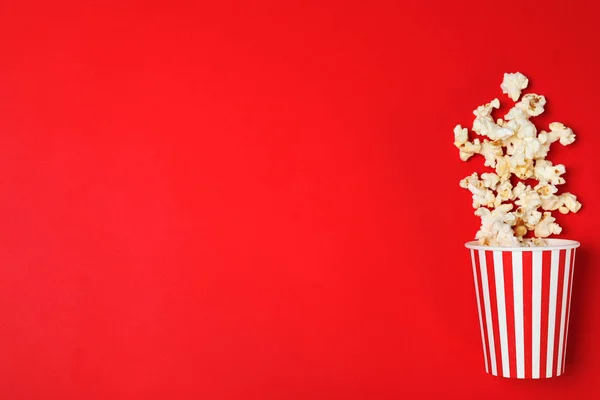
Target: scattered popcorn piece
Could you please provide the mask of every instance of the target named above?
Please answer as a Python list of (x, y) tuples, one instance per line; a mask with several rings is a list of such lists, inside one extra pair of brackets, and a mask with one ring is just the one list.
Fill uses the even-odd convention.
[(490, 103), (480, 106), (473, 112), (476, 117), (473, 123), (472, 129), (476, 133), (480, 135), (489, 137), (492, 140), (499, 140), (507, 138), (515, 134), (512, 130), (496, 124), (491, 116), (493, 109), (499, 108), (499, 100), (494, 98)]
[(527, 77), (519, 72), (514, 73), (505, 73), (501, 88), (504, 94), (507, 94), (513, 101), (517, 101), (521, 95), (521, 91), (527, 87), (529, 82)]
[(484, 165), (490, 167), (495, 168), (496, 163), (497, 159), (503, 156), (503, 152), (501, 144), (497, 142), (491, 142), (488, 140), (483, 140), (481, 147), (480, 153), (485, 157), (485, 161)]
[(540, 196), (537, 191), (533, 190), (531, 186), (527, 185), (525, 190), (521, 192), (518, 198), (515, 202), (515, 204), (523, 208), (528, 209), (536, 209), (543, 204)]
[(512, 194), (511, 200), (515, 200), (517, 198), (521, 195), (521, 193), (525, 192), (526, 188), (525, 184), (522, 182), (518, 182), (517, 185), (514, 186)]
[(549, 195), (551, 196), (542, 196), (541, 199), (542, 203), (541, 205), (542, 209), (549, 211), (551, 211), (559, 209), (562, 205), (563, 204), (559, 196), (553, 195)]
[(565, 184), (565, 179), (560, 176), (566, 172), (565, 166), (561, 164), (553, 165), (552, 162), (545, 160), (537, 160), (535, 164), (534, 173), (535, 178), (542, 182), (550, 182), (554, 185)]
[(553, 141), (559, 140), (562, 145), (565, 146), (572, 144), (575, 140), (576, 135), (571, 131), (573, 130), (558, 122), (554, 122), (549, 125), (550, 130), (551, 130), (549, 135), (555, 139)]
[(560, 196), (562, 201), (562, 202), (567, 209), (571, 212), (575, 213), (579, 211), (581, 207), (581, 203), (577, 201), (577, 196), (574, 195), (570, 193), (564, 193)]
[(510, 171), (509, 158), (506, 157), (508, 156), (504, 156), (504, 157), (496, 159), (496, 174), (501, 178), (499, 179), (503, 182), (509, 180), (510, 176)]
[(484, 182), (479, 179), (477, 173), (473, 173), (472, 175), (465, 178), (460, 182), (460, 186), (469, 190), (472, 194), (473, 204), (473, 208), (477, 209), (483, 206), (494, 207), (494, 203), (496, 197), (493, 191), (489, 189), (484, 186)]
[(522, 98), (515, 106), (531, 117), (541, 115), (544, 111), (544, 107), (546, 103), (545, 97), (541, 95), (533, 94), (525, 94)]
[(543, 197), (545, 196), (549, 196), (555, 194), (558, 190), (554, 185), (550, 184), (547, 182), (541, 182), (533, 188), (538, 192), (539, 195)]
[(479, 153), (481, 150), (481, 144), (479, 139), (475, 139), (472, 143), (467, 141), (467, 142), (462, 145), (459, 149), (459, 156), (462, 161), (466, 161), (472, 156), (475, 154)]
[(518, 119), (527, 119), (529, 118), (529, 114), (528, 114), (522, 109), (516, 106), (512, 108), (511, 108), (507, 114), (505, 115), (504, 119), (508, 121)]
[(477, 117), (481, 118), (490, 117), (493, 110), (494, 109), (498, 109), (500, 106), (499, 100), (496, 98), (490, 102), (484, 105), (477, 107), (477, 109), (473, 111), (473, 114)]
[(483, 173), (482, 175), (481, 173), (481, 178), (485, 187), (490, 189), (495, 190), (500, 180), (499, 176), (494, 173)]
[(515, 167), (510, 166), (510, 172), (514, 174), (520, 179), (525, 180), (530, 178), (534, 176), (534, 165), (532, 160), (526, 160), (524, 165), (522, 165)]
[(512, 185), (510, 181), (506, 180), (499, 184), (496, 189), (497, 193), (496, 199), (494, 203), (496, 207), (501, 206), (502, 202), (511, 200), (512, 194)]
[(552, 234), (561, 234), (562, 229), (559, 225), (555, 223), (555, 218), (551, 216), (551, 212), (545, 212), (542, 218), (535, 228), (534, 232), (537, 237), (544, 238), (549, 236)]
[(529, 230), (533, 230), (536, 224), (538, 224), (542, 217), (542, 213), (539, 211), (537, 211), (537, 207), (534, 208), (518, 207), (514, 213), (517, 218), (523, 220), (525, 225)]
[(482, 244), (493, 244), (505, 246), (518, 245), (520, 241), (515, 236), (511, 225), (516, 221), (514, 214), (509, 212), (512, 208), (512, 204), (505, 204), (492, 211), (486, 208), (479, 208), (475, 211), (475, 215), (479, 216), (482, 222), (481, 229), (477, 232), (476, 237)]
[(454, 129), (455, 140), (454, 145), (459, 148), (463, 145), (468, 141), (468, 132), (467, 128), (462, 128), (462, 126), (461, 125), (457, 125)]
[(522, 238), (528, 232), (528, 228), (525, 226), (525, 222), (522, 218), (517, 218), (515, 224), (513, 228), (515, 236), (519, 238)]

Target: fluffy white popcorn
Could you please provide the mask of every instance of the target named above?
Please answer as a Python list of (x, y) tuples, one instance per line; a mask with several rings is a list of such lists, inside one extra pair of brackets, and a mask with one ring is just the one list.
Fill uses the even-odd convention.
[(497, 196), (496, 195), (495, 206), (497, 207), (502, 204), (502, 202), (508, 201), (511, 200), (512, 196), (512, 185), (510, 181), (506, 180), (499, 184), (496, 188)]
[(550, 149), (550, 145), (553, 143), (550, 139), (547, 132), (543, 131), (538, 134), (537, 139), (540, 144), (539, 148), (535, 153), (533, 158), (537, 160), (540, 159), (544, 159), (547, 155)]
[(476, 133), (480, 135), (489, 137), (492, 140), (499, 140), (507, 138), (513, 135), (514, 132), (495, 123), (491, 116), (492, 110), (499, 107), (499, 102), (497, 98), (488, 103), (479, 107), (472, 112), (476, 117), (473, 123), (472, 129)]
[(468, 141), (461, 146), (459, 148), (459, 156), (462, 161), (466, 161), (472, 156), (475, 154), (479, 153), (481, 149), (481, 144), (479, 139), (474, 139), (473, 143)]
[(555, 218), (551, 216), (551, 212), (545, 212), (542, 218), (535, 228), (534, 232), (536, 237), (543, 238), (547, 237), (553, 234), (557, 234), (561, 233), (562, 229), (559, 225), (555, 223)]
[(521, 108), (515, 106), (515, 107), (511, 108), (507, 114), (505, 115), (504, 119), (508, 121), (519, 119), (528, 119), (529, 115), (526, 111)]
[(462, 128), (462, 126), (461, 125), (457, 125), (454, 129), (454, 133), (455, 137), (454, 145), (459, 148), (468, 141), (468, 132), (467, 128)]
[(483, 207), (477, 209), (474, 214), (481, 218), (481, 229), (477, 232), (476, 237), (482, 244), (507, 246), (514, 245), (518, 245), (519, 241), (514, 235), (512, 227), (516, 219), (513, 213), (508, 212), (513, 208), (511, 204), (505, 204), (492, 211)]
[(540, 196), (538, 192), (532, 189), (531, 186), (527, 185), (524, 191), (519, 194), (518, 198), (515, 202), (515, 204), (527, 210), (530, 209), (536, 209), (543, 204)]
[(560, 176), (566, 172), (565, 166), (561, 164), (553, 165), (552, 162), (545, 160), (537, 160), (535, 164), (534, 173), (535, 178), (541, 182), (550, 182), (555, 185), (565, 184), (565, 179)]
[(492, 142), (488, 140), (483, 140), (481, 147), (480, 154), (485, 157), (485, 161), (484, 165), (494, 168), (496, 164), (498, 158), (503, 156), (503, 150), (501, 144), (497, 142)]
[(504, 94), (507, 94), (513, 101), (517, 101), (521, 95), (521, 91), (527, 87), (529, 82), (527, 77), (519, 72), (514, 73), (505, 73), (501, 88)]
[(518, 221), (521, 221), (524, 226), (529, 230), (533, 230), (540, 221), (542, 217), (542, 213), (535, 208), (518, 207), (514, 213)]
[[(543, 113), (546, 100), (544, 96), (526, 93), (509, 111), (505, 116), (494, 121), (492, 111), (501, 107), (498, 98), (474, 110), (473, 132), (488, 138), (469, 141), (469, 131), (458, 124), (454, 129), (454, 144), (459, 150), (459, 156), (464, 162), (477, 153), (484, 158), (484, 166), (494, 168), (493, 172), (471, 175), (461, 180), (460, 185), (471, 192), (476, 215), (480, 217), (482, 224), (475, 237), (484, 245), (511, 246), (542, 246), (546, 244), (543, 238), (560, 233), (561, 229), (550, 213), (556, 210), (563, 214), (580, 211), (581, 205), (572, 193), (559, 194), (556, 186), (564, 183), (565, 166), (561, 164), (555, 165), (546, 159), (552, 144), (558, 141), (565, 146), (574, 142), (575, 136), (572, 130), (559, 122), (550, 123), (549, 131), (539, 131), (531, 119)], [(501, 88), (514, 101), (518, 100), (523, 89), (527, 87), (528, 79), (519, 72), (505, 75)], [(539, 181), (533, 187), (521, 181), (530, 179)], [(533, 232), (534, 238), (526, 238), (527, 232)], [(511, 176), (518, 178), (519, 182), (511, 182)], [(518, 208), (512, 212), (513, 202)]]
[(557, 138), (553, 141), (559, 140), (562, 145), (564, 146), (572, 144), (575, 140), (575, 135), (572, 130), (561, 123), (557, 122), (549, 124), (550, 131), (549, 136), (552, 138)]
[(482, 206), (494, 207), (495, 197), (496, 197), (493, 191), (485, 187), (484, 181), (480, 180), (476, 172), (471, 175), (465, 178), (460, 182), (460, 186), (469, 190), (472, 194), (473, 204), (473, 208), (478, 208)]
[(518, 182), (517, 185), (515, 185), (513, 189), (512, 194), (511, 200), (515, 200), (517, 198), (523, 193), (525, 192), (527, 188), (523, 182)]
[(544, 107), (546, 103), (545, 97), (540, 95), (534, 94), (525, 94), (522, 98), (515, 106), (531, 117), (533, 116), (537, 116), (544, 112)]
[(510, 171), (511, 173), (515, 175), (520, 179), (525, 180), (530, 178), (533, 177), (534, 173), (534, 165), (532, 160), (525, 160), (525, 164), (514, 167), (509, 163)]
[(500, 180), (499, 176), (494, 173), (484, 173), (480, 175), (483, 182), (484, 187), (494, 190), (496, 189), (496, 187), (500, 181)]
[(558, 190), (559, 189), (555, 186), (547, 182), (541, 182), (539, 183), (534, 188), (535, 190), (541, 197), (548, 196), (555, 194)]
[(496, 159), (496, 168), (495, 166), (496, 173), (499, 177), (502, 182), (503, 182), (507, 181), (510, 177), (510, 173), (511, 173), (510, 169), (509, 158), (506, 156), (499, 158)]
[(484, 105), (478, 106), (476, 110), (473, 111), (473, 113), (476, 117), (481, 118), (490, 117), (493, 110), (493, 109), (497, 109), (500, 107), (500, 103), (498, 99), (496, 98), (490, 102)]
[(564, 193), (560, 196), (562, 202), (567, 210), (572, 212), (575, 213), (579, 211), (582, 205), (577, 200), (577, 196), (574, 195), (570, 193)]
[(511, 151), (510, 164), (513, 168), (520, 166), (526, 165), (528, 161), (533, 159), (535, 154), (540, 149), (541, 145), (537, 139), (532, 137), (527, 137), (515, 143)]

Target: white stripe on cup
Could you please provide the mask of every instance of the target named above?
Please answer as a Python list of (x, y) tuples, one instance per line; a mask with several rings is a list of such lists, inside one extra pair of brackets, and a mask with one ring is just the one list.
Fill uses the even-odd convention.
[(569, 323), (571, 314), (570, 311), (572, 295), (572, 288), (574, 277), (575, 259), (576, 253), (576, 249), (572, 249), (573, 255), (573, 257), (571, 277), (569, 285), (570, 286), (569, 291), (570, 291), (570, 295), (568, 301), (569, 302), (568, 307), (567, 305), (569, 311), (568, 312), (569, 316), (566, 323), (566, 334), (563, 355), (563, 372), (564, 372), (566, 361), (566, 352), (568, 343)]
[(532, 262), (533, 266), (532, 273), (532, 378), (540, 378), (540, 338), (541, 316), (541, 304), (542, 282), (542, 251), (534, 251), (532, 255)]
[(553, 377), (552, 369), (553, 371), (554, 350), (555, 322), (556, 312), (557, 292), (559, 265), (560, 250), (551, 250), (551, 260), (549, 304), (548, 315), (548, 321), (547, 348), (546, 377)]
[(523, 295), (522, 255), (521, 252), (512, 252), (513, 278), (514, 307), (515, 329), (516, 359), (516, 374), (517, 378), (525, 378), (524, 344)]
[(480, 298), (479, 288), (478, 284), (476, 266), (475, 258), (475, 254), (473, 249), (471, 249), (471, 255), (473, 271), (477, 303), (479, 319), (483, 351), (485, 366), (486, 373), (489, 373), (487, 356), (484, 330), (483, 326), (482, 313)]
[(484, 297), (484, 302), (486, 318), (486, 323), (488, 335), (488, 344), (490, 351), (490, 357), (492, 373), (493, 375), (497, 375), (496, 357), (495, 350), (493, 328), (490, 301), (490, 297), (488, 281), (487, 268), (485, 254), (485, 250), (478, 250), (479, 255), (482, 285), (482, 289)]
[(560, 321), (559, 340), (559, 347), (558, 345), (559, 353), (557, 359), (557, 376), (561, 374), (562, 370), (562, 365), (564, 350), (563, 352), (564, 342), (564, 333), (566, 320), (567, 300), (569, 281), (570, 271), (571, 251), (569, 248), (566, 252), (565, 264), (563, 280), (562, 295), (561, 317)]
[(502, 361), (502, 372), (504, 377), (510, 377), (509, 352), (508, 345), (507, 324), (506, 317), (505, 294), (503, 266), (502, 251), (495, 250), (493, 253), (495, 280), (497, 305), (498, 313), (498, 318), (500, 341), (500, 346)]

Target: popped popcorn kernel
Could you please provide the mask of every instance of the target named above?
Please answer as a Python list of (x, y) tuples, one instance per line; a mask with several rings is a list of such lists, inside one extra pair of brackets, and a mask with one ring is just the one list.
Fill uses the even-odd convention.
[(517, 101), (521, 95), (521, 91), (527, 87), (529, 82), (527, 77), (519, 72), (515, 73), (505, 73), (503, 81), (501, 85), (502, 92), (510, 97), (513, 101)]
[(555, 218), (551, 216), (550, 212), (545, 212), (542, 218), (536, 226), (534, 232), (537, 237), (544, 238), (549, 236), (553, 234), (558, 234), (563, 230), (559, 225), (555, 223)]
[(541, 115), (544, 111), (544, 107), (546, 103), (545, 97), (540, 95), (534, 94), (527, 94), (522, 97), (520, 102), (516, 104), (516, 107), (522, 110), (531, 117)]

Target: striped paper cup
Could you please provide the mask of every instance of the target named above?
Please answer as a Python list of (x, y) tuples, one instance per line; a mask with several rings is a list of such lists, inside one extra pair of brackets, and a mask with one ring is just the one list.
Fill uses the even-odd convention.
[(486, 372), (496, 376), (511, 378), (550, 378), (564, 374), (575, 252), (580, 245), (577, 241), (558, 239), (547, 239), (548, 247), (500, 247), (482, 246), (475, 242), (465, 243), (471, 254)]

